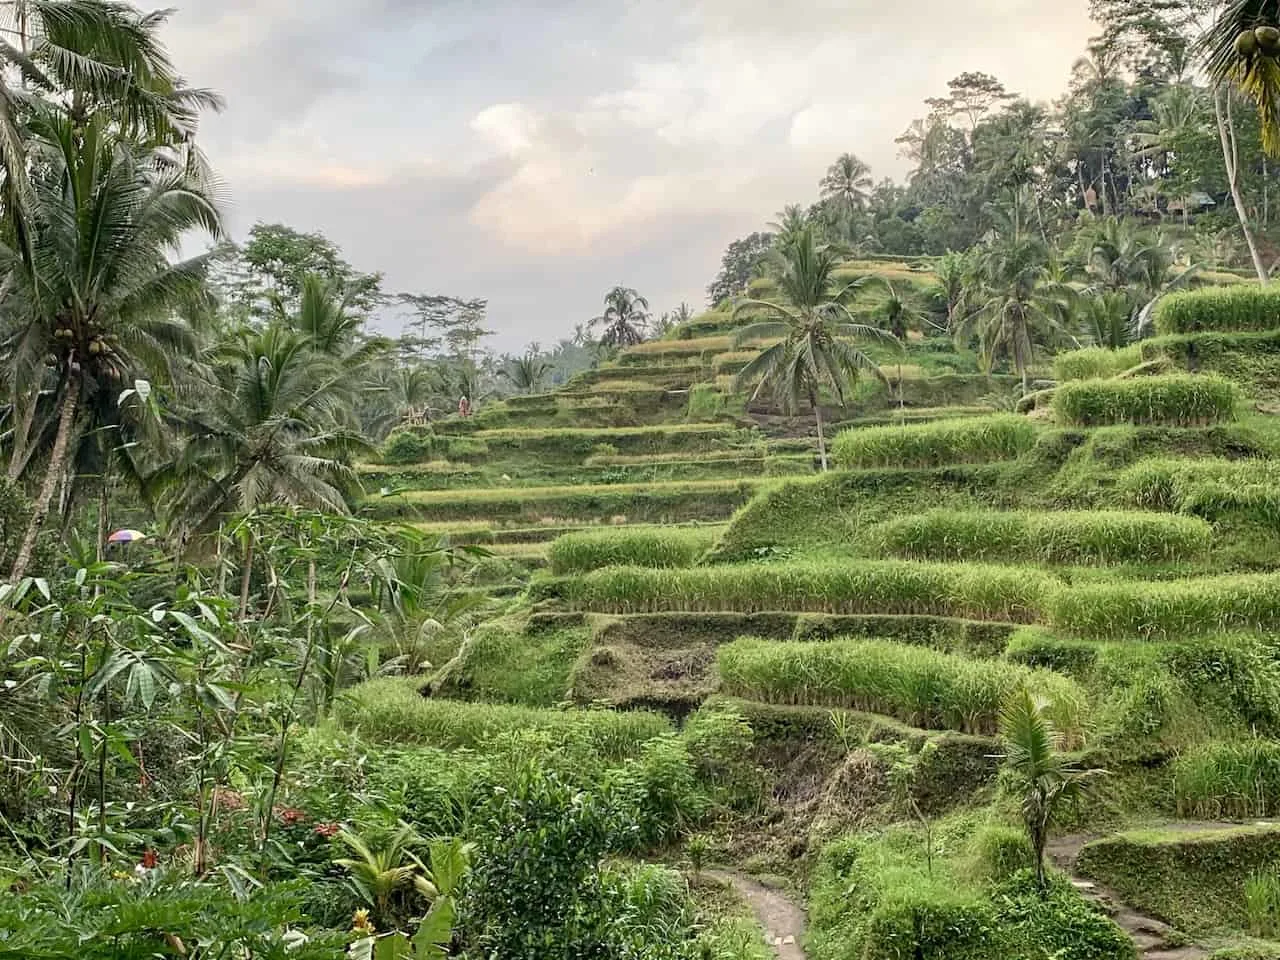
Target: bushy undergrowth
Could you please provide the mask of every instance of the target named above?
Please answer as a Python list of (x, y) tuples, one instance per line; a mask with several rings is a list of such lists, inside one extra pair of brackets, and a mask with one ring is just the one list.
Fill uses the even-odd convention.
[(1208, 551), (1212, 538), (1212, 528), (1202, 520), (1165, 514), (1112, 511), (1092, 512), (1012, 512), (935, 510), (923, 514), (899, 517), (872, 528), (868, 537), (877, 548), (907, 559), (943, 561), (1025, 561), (1055, 564), (1128, 563), (1165, 563), (1198, 558)]
[(870, 640), (836, 640), (818, 643), (781, 643), (749, 638), (721, 647), (717, 661), (724, 690), (731, 695), (781, 704), (836, 706), (893, 716), (913, 726), (988, 735), (996, 732), (998, 713), (1012, 690), (1023, 685), (1048, 701), (1056, 728), (1072, 743), (1081, 740), (1088, 701), (1083, 690), (1071, 680), (1048, 671), (1030, 669), (1011, 663), (979, 660), (906, 645)]
[(1273, 287), (1261, 287), (1251, 284), (1226, 287), (1212, 287), (1199, 290), (1175, 293), (1160, 300), (1154, 313), (1155, 329), (1162, 335), (1211, 331), (1241, 331), (1268, 330), (1280, 327), (1280, 292)]
[(1264, 818), (1280, 814), (1280, 741), (1256, 739), (1236, 742), (1206, 744), (1182, 754), (1174, 764), (1174, 789), (1179, 815), (1206, 820)]
[(1033, 446), (1037, 435), (1036, 425), (1024, 417), (1014, 414), (898, 426), (871, 427), (848, 430), (838, 435), (831, 446), (839, 465), (848, 468), (903, 467), (928, 467), (959, 463), (979, 463), (1015, 459)]
[(474, 747), (504, 733), (520, 730), (543, 730), (556, 737), (588, 739), (603, 756), (619, 758), (634, 754), (642, 743), (671, 730), (668, 722), (658, 715), (640, 711), (563, 711), (429, 699), (418, 692), (422, 681), (414, 678), (388, 678), (369, 681), (350, 690), (339, 702), (335, 713), (340, 722), (376, 742), (452, 747)]
[(582, 610), (618, 613), (733, 611), (743, 613), (783, 610), (838, 614), (925, 614), (1023, 622), (1035, 621), (1057, 582), (1044, 573), (1008, 567), (911, 563), (903, 561), (753, 564), (666, 570), (623, 567), (605, 569), (562, 583), (559, 588), (571, 605)]
[(1091, 347), (1059, 354), (1054, 358), (1054, 377), (1061, 382), (1111, 377), (1136, 367), (1142, 362), (1141, 346), (1136, 345), (1125, 348), (1113, 349), (1102, 347)]
[(1240, 396), (1237, 387), (1230, 381), (1214, 375), (1175, 374), (1127, 379), (1085, 380), (1063, 383), (1053, 396), (1053, 412), (1060, 423), (1084, 426), (1096, 426), (1126, 423), (1197, 426), (1233, 418)]
[(558, 538), (552, 543), (548, 555), (552, 572), (556, 574), (581, 573), (609, 566), (632, 566), (656, 568), (691, 567), (713, 545), (719, 534), (719, 530), (657, 528), (637, 529), (615, 528), (570, 533)]
[(1280, 573), (1223, 576), (1160, 582), (1134, 581), (1080, 583), (1058, 591), (1048, 600), (1049, 623), (1066, 634), (1107, 639), (1171, 639), (1237, 630), (1269, 631), (1280, 627)]

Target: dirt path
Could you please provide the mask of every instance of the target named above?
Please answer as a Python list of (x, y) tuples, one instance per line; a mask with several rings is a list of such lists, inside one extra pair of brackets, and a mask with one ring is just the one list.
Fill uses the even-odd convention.
[[(1169, 941), (1174, 931), (1172, 927), (1125, 904), (1115, 892), (1080, 876), (1075, 871), (1076, 861), (1083, 847), (1102, 836), (1081, 834), (1062, 837), (1051, 841), (1045, 850), (1051, 861), (1066, 873), (1072, 883), (1084, 898), (1098, 905), (1133, 941), (1140, 960), (1204, 960), (1210, 953), (1198, 945), (1182, 943), (1181, 936)], [(1189, 824), (1169, 825), (1175, 829), (1194, 829), (1220, 825)]]
[(784, 893), (738, 873), (716, 870), (709, 870), (704, 873), (732, 887), (748, 903), (765, 933), (766, 941), (772, 945), (775, 955), (781, 960), (805, 960), (805, 955), (801, 946), (806, 924), (806, 916), (803, 909)]

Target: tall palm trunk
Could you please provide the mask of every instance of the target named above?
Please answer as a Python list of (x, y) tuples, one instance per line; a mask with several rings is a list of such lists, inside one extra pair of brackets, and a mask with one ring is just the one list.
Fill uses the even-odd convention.
[(815, 393), (811, 391), (809, 397), (815, 416), (821, 470), (825, 473), (828, 469), (828, 463), (822, 417), (820, 403)]
[(69, 444), (78, 408), (79, 396), (79, 383), (73, 378), (68, 378), (60, 409), (58, 426), (50, 459), (33, 511), (10, 573), (10, 581), (15, 583), (23, 578), (31, 563), (38, 538), (48, 514), (56, 487), (65, 470), (69, 449)]
[[(1266, 285), (1269, 279), (1269, 274), (1262, 260), (1248, 217), (1239, 183), (1238, 145), (1232, 124), (1230, 91), (1219, 85), (1214, 92), (1215, 115), (1224, 162), (1233, 203), (1260, 283)], [(1223, 105), (1224, 97), (1226, 102), (1225, 113)]]

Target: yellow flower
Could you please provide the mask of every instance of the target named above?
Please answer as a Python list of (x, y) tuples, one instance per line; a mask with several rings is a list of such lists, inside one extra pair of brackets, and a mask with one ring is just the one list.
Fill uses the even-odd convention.
[(352, 931), (368, 935), (372, 935), (375, 931), (373, 924), (369, 921), (369, 911), (365, 909), (355, 910), (353, 917)]

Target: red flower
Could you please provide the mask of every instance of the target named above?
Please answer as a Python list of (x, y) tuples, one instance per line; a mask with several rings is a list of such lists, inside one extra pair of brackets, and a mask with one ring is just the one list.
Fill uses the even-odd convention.
[(153, 869), (157, 867), (158, 863), (158, 857), (156, 853), (153, 849), (149, 848), (144, 851), (141, 864), (144, 869)]
[(315, 825), (314, 832), (319, 835), (326, 838), (331, 838), (341, 831), (341, 825), (337, 823), (323, 823)]
[(293, 825), (305, 819), (305, 812), (299, 809), (290, 807), (279, 810), (279, 815), (282, 821), (286, 825)]

